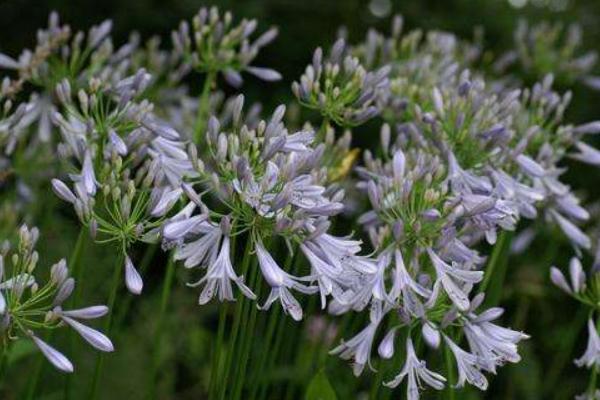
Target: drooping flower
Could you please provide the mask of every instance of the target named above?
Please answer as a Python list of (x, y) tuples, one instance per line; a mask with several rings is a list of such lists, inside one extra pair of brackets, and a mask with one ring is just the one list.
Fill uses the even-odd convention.
[(587, 323), (588, 333), (588, 340), (585, 352), (581, 357), (575, 360), (575, 364), (580, 367), (595, 368), (600, 366), (600, 337), (594, 321), (590, 318)]
[(392, 380), (384, 384), (387, 386), (393, 388), (397, 387), (406, 377), (407, 381), (407, 399), (414, 400), (419, 400), (423, 382), (428, 386), (436, 390), (443, 390), (446, 380), (442, 375), (427, 369), (425, 361), (419, 360), (416, 355), (412, 340), (409, 336), (406, 341), (406, 361), (400, 373)]
[(444, 341), (449, 347), (455, 359), (458, 371), (458, 380), (455, 387), (464, 387), (465, 383), (467, 382), (481, 390), (486, 390), (488, 386), (488, 381), (481, 371), (482, 367), (480, 363), (479, 359), (476, 355), (466, 352), (453, 342), (451, 339), (444, 335)]
[(295, 277), (287, 273), (280, 268), (269, 253), (261, 243), (256, 243), (256, 249), (258, 261), (262, 274), (266, 281), (271, 286), (271, 291), (264, 305), (259, 308), (264, 309), (268, 309), (274, 301), (279, 300), (286, 314), (290, 314), (294, 320), (298, 321), (302, 319), (302, 309), (299, 303), (291, 294), (290, 289), (293, 289), (305, 294), (314, 294), (319, 288), (300, 283), (301, 280), (307, 281), (311, 279), (310, 277), (302, 278)]
[(375, 303), (371, 309), (370, 314), (370, 321), (366, 327), (355, 336), (347, 341), (342, 343), (331, 351), (330, 354), (337, 355), (346, 360), (352, 360), (353, 364), (353, 371), (355, 376), (359, 376), (363, 372), (364, 368), (368, 363), (370, 367), (371, 350), (376, 332), (380, 324), (382, 319), (387, 311), (380, 303)]
[(232, 282), (235, 283), (242, 293), (247, 297), (251, 299), (256, 299), (256, 296), (249, 287), (245, 285), (242, 276), (237, 276), (233, 268), (231, 261), (230, 239), (227, 235), (228, 225), (227, 219), (221, 222), (221, 230), (226, 230), (222, 234), (222, 242), (218, 254), (211, 263), (208, 264), (206, 273), (202, 279), (195, 283), (187, 285), (192, 287), (204, 285), (203, 289), (198, 300), (200, 305), (208, 303), (214, 296), (218, 296), (220, 301), (226, 300), (231, 301), (235, 300), (232, 287)]
[(439, 280), (445, 291), (456, 306), (461, 310), (467, 310), (469, 307), (469, 301), (465, 292), (461, 289), (461, 285), (468, 284), (473, 284), (479, 282), (483, 277), (483, 271), (469, 271), (450, 266), (446, 263), (431, 249), (427, 249), (428, 254), (432, 262)]

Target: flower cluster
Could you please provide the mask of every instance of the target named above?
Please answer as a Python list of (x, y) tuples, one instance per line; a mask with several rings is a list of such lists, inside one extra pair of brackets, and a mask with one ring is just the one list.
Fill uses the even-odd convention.
[(457, 71), (471, 68), (480, 55), (481, 51), (480, 46), (460, 40), (453, 34), (442, 31), (434, 31), (424, 32), (419, 29), (403, 32), (403, 20), (401, 16), (394, 16), (392, 23), (390, 35), (387, 36), (373, 29), (369, 30), (363, 42), (353, 46), (351, 52), (368, 68), (373, 69), (385, 66), (390, 67), (388, 93), (384, 95), (385, 101), (385, 106), (382, 111), (383, 116), (386, 121), (404, 121), (412, 117), (406, 108), (411, 104), (422, 104), (427, 102), (434, 87), (441, 87), (454, 81)]
[[(347, 238), (339, 238), (329, 234), (330, 218), (343, 210), (343, 192), (322, 185), (327, 176), (317, 168), (324, 146), (313, 146), (314, 131), (289, 132), (282, 122), (286, 107), (279, 106), (268, 121), (261, 120), (254, 129), (240, 123), (244, 98), (240, 96), (236, 101), (230, 127), (223, 127), (215, 117), (209, 121), (206, 140), (210, 156), (202, 162), (195, 162), (200, 179), (196, 182), (202, 192), (215, 195), (208, 200), (217, 203), (209, 209), (192, 185), (184, 184), (183, 189), (191, 201), (184, 211), (165, 226), (163, 234), (167, 241), (184, 242), (175, 251), (175, 258), (184, 260), (184, 265), (189, 268), (198, 266), (207, 269), (204, 275), (195, 285), (203, 286), (199, 301), (202, 305), (216, 295), (221, 300), (234, 300), (232, 281), (246, 297), (253, 299), (257, 296), (244, 281), (244, 275), (255, 276), (258, 270), (247, 270), (248, 266), (237, 272), (231, 262), (231, 241), (243, 234), (257, 259), (261, 275), (272, 290), (262, 308), (269, 308), (274, 301), (279, 300), (284, 310), (297, 320), (302, 319), (302, 310), (291, 290), (307, 294), (319, 293), (324, 307), (328, 296), (338, 297), (362, 272), (374, 268), (369, 260), (358, 255), (360, 242)], [(305, 276), (294, 275), (290, 265), (282, 268), (269, 252), (269, 244), (274, 244), (277, 239), (282, 239), (291, 253), (299, 248), (310, 264), (310, 274)]]
[(2, 153), (0, 153), (0, 160), (1, 160), (13, 153), (18, 142), (18, 136), (26, 124), (26, 114), (29, 108), (29, 104), (20, 104), (16, 107), (12, 100), (4, 98), (0, 93), (0, 104), (1, 108), (0, 115), (0, 149), (2, 149)]
[[(537, 206), (542, 210), (546, 219), (557, 224), (571, 242), (578, 252), (582, 249), (587, 250), (591, 249), (591, 241), (578, 225), (589, 219), (589, 213), (580, 203), (579, 199), (568, 185), (560, 179), (565, 170), (562, 165), (567, 157), (589, 164), (597, 166), (600, 159), (598, 151), (584, 142), (585, 136), (600, 132), (600, 125), (597, 120), (577, 126), (563, 123), (564, 115), (572, 96), (570, 92), (561, 95), (552, 89), (553, 75), (547, 75), (542, 82), (537, 83), (530, 89), (524, 89), (520, 97), (521, 106), (514, 118), (516, 131), (521, 133), (515, 139), (517, 149), (530, 157), (539, 173), (530, 175), (529, 179), (536, 191), (542, 194), (542, 200)], [(573, 153), (574, 148), (578, 151)]]
[(51, 13), (47, 29), (38, 31), (36, 47), (32, 50), (26, 49), (16, 60), (7, 55), (0, 54), (0, 68), (13, 70), (16, 76), (12, 79), (5, 78), (6, 87), (3, 91), (6, 96), (13, 97), (25, 90), (32, 91), (28, 114), (28, 119), (38, 122), (38, 137), (43, 142), (49, 141), (51, 134), (51, 114), (56, 111), (52, 92), (56, 84), (65, 79), (75, 86), (93, 76), (102, 76), (106, 78), (123, 68), (118, 65), (129, 55), (130, 47), (124, 47), (115, 52), (109, 35), (113, 24), (109, 19), (90, 29), (86, 35), (82, 30), (73, 34), (68, 25), (60, 25), (58, 13)]
[(599, 78), (589, 75), (597, 61), (597, 53), (592, 51), (584, 53), (581, 49), (582, 45), (582, 28), (577, 24), (570, 24), (566, 30), (563, 24), (543, 22), (530, 26), (525, 20), (521, 20), (513, 35), (515, 48), (499, 57), (494, 63), (493, 68), (496, 74), (505, 74), (512, 69), (519, 69), (528, 78), (534, 81), (550, 73), (556, 76), (561, 85), (571, 85), (577, 81), (581, 81), (594, 88), (599, 88)]
[[(0, 69), (6, 71), (0, 90), (0, 103), (3, 107), (2, 122), (0, 129), (0, 162), (7, 171), (14, 171), (17, 183), (14, 197), (32, 202), (36, 193), (56, 170), (55, 144), (58, 138), (52, 123), (52, 116), (59, 111), (61, 100), (53, 91), (59, 82), (65, 82), (77, 92), (84, 87), (91, 78), (114, 82), (118, 81), (130, 67), (130, 59), (136, 43), (129, 43), (117, 49), (114, 48), (110, 36), (112, 22), (107, 20), (85, 32), (81, 31), (73, 32), (69, 26), (61, 23), (57, 12), (50, 14), (47, 28), (38, 30), (34, 49), (25, 49), (17, 58), (0, 53)], [(22, 212), (28, 216), (31, 211), (27, 209)], [(8, 118), (7, 112), (13, 111), (12, 117)]]
[[(357, 187), (368, 195), (370, 209), (359, 218), (376, 250), (376, 270), (357, 279), (357, 284), (331, 303), (330, 311), (335, 314), (353, 310), (360, 311), (370, 304), (370, 319), (363, 331), (331, 351), (353, 361), (355, 374), (360, 374), (369, 362), (378, 330), (388, 328), (377, 350), (382, 358), (393, 357), (397, 333), (402, 326), (407, 327), (405, 368), (388, 385), (394, 387), (407, 377), (409, 397), (417, 399), (421, 381), (438, 390), (445, 386), (445, 377), (428, 369), (418, 358), (412, 337), (419, 326), (420, 335), (430, 347), (436, 349), (444, 345), (454, 356), (459, 374), (456, 386), (463, 386), (467, 382), (483, 390), (488, 386), (483, 372), (495, 373), (496, 367), (507, 362), (518, 362), (517, 343), (528, 336), (491, 323), (502, 314), (502, 309), (495, 307), (476, 313), (484, 298), (485, 259), (475, 247), (483, 239), (494, 245), (499, 231), (514, 231), (520, 218), (536, 219), (539, 210), (562, 229), (577, 250), (590, 248), (590, 238), (575, 224), (590, 217), (568, 186), (558, 180), (564, 169), (559, 166), (574, 146), (579, 151), (570, 157), (598, 166), (598, 151), (582, 141), (584, 134), (598, 132), (598, 122), (574, 126), (561, 123), (572, 94), (561, 95), (552, 90), (553, 76), (549, 75), (530, 89), (510, 86), (505, 82), (487, 84), (484, 76), (460, 70), (476, 52), (460, 51), (455, 37), (431, 33), (425, 45), (420, 46), (420, 33), (410, 33), (401, 39), (401, 20), (395, 20), (391, 39), (372, 32), (356, 50), (370, 65), (390, 64), (390, 95), (382, 117), (388, 124), (381, 128), (381, 148), (376, 157), (366, 150), (363, 166), (358, 167), (359, 180)], [(461, 336), (466, 338), (469, 351), (462, 349), (457, 341)], [(423, 58), (414, 56), (420, 48), (425, 49)], [(483, 286), (480, 293), (473, 291), (479, 282)], [(393, 84), (405, 80), (409, 85)]]
[(349, 49), (344, 40), (340, 38), (333, 46), (328, 57), (323, 60), (323, 51), (319, 47), (314, 53), (312, 63), (306, 67), (305, 73), (301, 76), (300, 81), (292, 83), (292, 91), (299, 101), (301, 105), (316, 110), (325, 118), (341, 126), (353, 126), (360, 125), (380, 113), (384, 95), (387, 91), (389, 66), (385, 66), (373, 71), (367, 71), (357, 58), (349, 54)]
[[(425, 146), (420, 148), (419, 143), (428, 143), (428, 137), (419, 136), (413, 131), (414, 142), (405, 134), (399, 134), (397, 140), (384, 151), (382, 159), (375, 159), (367, 152), (365, 156), (365, 167), (359, 168), (360, 178), (359, 187), (367, 192), (372, 209), (358, 219), (367, 229), (378, 254), (375, 272), (365, 275), (356, 287), (344, 294), (345, 303), (332, 303), (331, 312), (343, 312), (350, 305), (358, 312), (371, 303), (371, 318), (367, 327), (356, 336), (332, 351), (354, 361), (354, 372), (360, 374), (368, 362), (378, 328), (386, 324), (389, 330), (377, 349), (382, 358), (392, 358), (396, 333), (402, 325), (408, 328), (406, 339), (407, 356), (404, 368), (388, 385), (395, 387), (408, 375), (408, 393), (415, 398), (418, 391), (416, 375), (434, 389), (444, 388), (445, 377), (427, 369), (415, 353), (411, 333), (419, 329), (429, 347), (437, 350), (443, 343), (454, 355), (459, 373), (457, 386), (462, 386), (467, 382), (483, 390), (488, 386), (482, 371), (495, 372), (497, 366), (520, 359), (515, 345), (527, 335), (491, 323), (503, 313), (501, 308), (491, 308), (479, 313), (475, 311), (483, 301), (483, 292), (474, 296), (473, 287), (483, 279), (484, 273), (481, 269), (485, 260), (475, 249), (469, 247), (477, 233), (488, 229), (495, 232), (496, 226), (514, 230), (514, 217), (503, 201), (482, 190), (477, 191), (465, 183), (492, 185), (490, 181), (473, 173), (473, 169), (457, 171), (456, 158), (437, 155)], [(464, 350), (455, 342), (461, 333), (467, 337), (469, 351)]]
[(59, 147), (59, 153), (63, 159), (70, 160), (77, 172), (69, 174), (73, 189), (58, 179), (52, 179), (53, 189), (60, 198), (72, 204), (81, 222), (89, 228), (92, 236), (100, 235), (98, 241), (102, 243), (115, 243), (125, 257), (125, 278), (128, 289), (138, 295), (142, 289), (142, 281), (126, 252), (129, 247), (138, 240), (157, 241), (163, 220), (182, 195), (181, 183), (184, 176), (196, 176), (185, 148), (185, 144), (175, 130), (152, 115), (152, 103), (143, 100), (137, 103), (136, 96), (143, 91), (149, 78), (144, 69), (113, 84), (91, 78), (87, 90), (82, 89), (74, 96), (68, 81), (62, 81), (57, 87), (56, 91), (63, 104), (64, 112), (54, 114), (52, 118), (61, 131), (62, 141)]
[(245, 71), (265, 81), (275, 81), (281, 79), (281, 75), (272, 69), (250, 65), (254, 60), (261, 48), (269, 44), (277, 35), (277, 29), (272, 28), (250, 42), (250, 38), (257, 28), (257, 21), (244, 19), (237, 25), (233, 25), (233, 17), (230, 12), (226, 12), (221, 15), (216, 7), (209, 8), (201, 8), (192, 21), (192, 32), (187, 21), (181, 22), (178, 30), (173, 32), (172, 39), (175, 50), (180, 56), (185, 64), (200, 72), (211, 74), (222, 73), (228, 83), (235, 87), (239, 87), (243, 81), (240, 72)]
[(108, 313), (108, 307), (100, 305), (65, 311), (62, 306), (73, 293), (76, 281), (69, 277), (66, 260), (62, 259), (51, 267), (49, 280), (43, 285), (37, 280), (35, 274), (39, 259), (35, 246), (39, 236), (38, 229), (22, 226), (18, 233), (18, 242), (12, 251), (9, 241), (4, 241), (0, 255), (0, 338), (4, 347), (8, 342), (25, 338), (32, 340), (45, 357), (58, 369), (64, 372), (73, 372), (74, 368), (69, 359), (38, 336), (41, 330), (53, 330), (61, 327), (68, 326), (78, 333), (85, 341), (98, 350), (111, 353), (114, 349), (110, 339), (100, 332), (83, 324), (80, 320), (89, 320), (99, 318)]

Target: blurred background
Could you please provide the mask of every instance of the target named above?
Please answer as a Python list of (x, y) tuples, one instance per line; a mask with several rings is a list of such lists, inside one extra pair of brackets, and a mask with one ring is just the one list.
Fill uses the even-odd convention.
[[(600, 0), (421, 0), (417, 1), (367, 0), (243, 0), (202, 1), (194, 0), (77, 0), (0, 0), (0, 52), (15, 56), (34, 43), (36, 29), (46, 25), (49, 12), (54, 10), (75, 29), (86, 29), (108, 17), (114, 21), (113, 36), (116, 43), (123, 43), (133, 29), (146, 38), (157, 35), (168, 45), (170, 33), (182, 19), (190, 19), (199, 7), (213, 5), (232, 11), (236, 18), (257, 18), (262, 32), (270, 25), (279, 26), (280, 34), (276, 41), (261, 52), (256, 63), (281, 71), (285, 79), (274, 85), (248, 79), (242, 90), (252, 100), (260, 99), (269, 111), (276, 104), (291, 101), (290, 83), (300, 76), (317, 46), (327, 47), (334, 41), (340, 27), (346, 27), (350, 42), (361, 41), (370, 26), (387, 32), (391, 16), (397, 13), (404, 15), (407, 28), (437, 29), (450, 31), (469, 40), (478, 26), (485, 30), (484, 43), (492, 55), (501, 53), (512, 46), (514, 28), (521, 17), (533, 23), (543, 20), (580, 23), (584, 30), (584, 49), (600, 51)], [(584, 327), (587, 316), (578, 311), (576, 304), (549, 284), (548, 271), (551, 264), (565, 266), (571, 254), (571, 248), (554, 231), (536, 239), (528, 258), (511, 258), (502, 303), (508, 310), (504, 320), (507, 325), (523, 330), (534, 338), (523, 345), (521, 363), (504, 367), (492, 381), (487, 394), (473, 390), (458, 393), (459, 398), (521, 399), (565, 399), (583, 391), (587, 381), (587, 371), (575, 368), (571, 359), (582, 355), (585, 345)], [(196, 307), (196, 293), (180, 284), (172, 297), (169, 306), (169, 320), (164, 331), (160, 381), (160, 399), (199, 399), (208, 378), (207, 368), (216, 321), (216, 306)], [(144, 371), (148, 364), (153, 328), (153, 314), (160, 300), (160, 283), (165, 263), (164, 256), (158, 251), (153, 257), (143, 301), (134, 298), (128, 315), (120, 315), (129, 328), (119, 332), (116, 341), (119, 351), (107, 358), (103, 392), (105, 398), (143, 399), (146, 385)], [(37, 223), (43, 233), (40, 251), (50, 262), (65, 256), (75, 242), (77, 224), (69, 210), (63, 213), (44, 213), (54, 217)], [(88, 269), (95, 276), (84, 283), (85, 298), (102, 301), (110, 271), (94, 271), (95, 260), (114, 257), (104, 248), (87, 243), (85, 251)], [(600, 119), (600, 94), (581, 85), (574, 88), (574, 99), (567, 118), (574, 123)], [(361, 381), (355, 384), (349, 366), (330, 356), (326, 366), (329, 378), (340, 399), (361, 398)], [(21, 399), (27, 378), (25, 373), (39, 361), (24, 349), (11, 355), (21, 366), (9, 372), (9, 387), (3, 398)], [(600, 178), (579, 165), (568, 179), (574, 186), (591, 188), (587, 196), (587, 203), (594, 202), (600, 193)], [(46, 367), (41, 383), (46, 389), (40, 399), (60, 399), (63, 377)], [(93, 367), (94, 356), (81, 351), (76, 362), (80, 371), (87, 372)], [(285, 383), (295, 373), (281, 365), (281, 376), (271, 378)], [(303, 381), (298, 381), (298, 390), (292, 393), (291, 398), (305, 398), (302, 389)], [(74, 379), (81, 392), (89, 382), (75, 374)], [(54, 196), (47, 196), (43, 207), (58, 207)], [(140, 247), (140, 260), (148, 250)], [(377, 138), (377, 133), (358, 139)], [(396, 398), (404, 396), (400, 391)]]

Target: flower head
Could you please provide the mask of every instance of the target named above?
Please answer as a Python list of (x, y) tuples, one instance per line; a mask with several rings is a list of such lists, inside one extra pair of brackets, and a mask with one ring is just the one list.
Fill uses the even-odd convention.
[[(60, 130), (63, 141), (58, 149), (63, 159), (68, 159), (79, 172), (68, 175), (73, 189), (58, 179), (52, 181), (54, 191), (62, 199), (72, 204), (81, 222), (89, 228), (92, 236), (102, 242), (115, 243), (121, 252), (126, 253), (130, 246), (137, 241), (156, 240), (155, 233), (167, 215), (184, 193), (180, 186), (184, 177), (196, 175), (182, 139), (176, 131), (152, 114), (152, 105), (146, 101), (137, 99), (148, 83), (150, 78), (144, 70), (139, 70), (136, 74), (112, 83), (92, 78), (86, 91), (81, 89), (74, 100), (67, 80), (59, 83), (64, 112), (54, 114), (53, 120)], [(138, 295), (142, 289), (141, 279), (129, 257), (125, 256), (125, 280), (130, 291)]]
[(324, 60), (322, 48), (318, 48), (314, 53), (312, 63), (306, 67), (306, 71), (301, 77), (299, 81), (292, 84), (294, 94), (303, 106), (319, 111), (323, 116), (341, 126), (354, 126), (359, 125), (376, 116), (381, 110), (383, 97), (386, 93), (389, 82), (387, 78), (390, 68), (386, 65), (377, 70), (369, 71), (360, 63), (359, 59), (349, 54), (348, 47), (343, 39), (339, 39), (333, 46), (328, 57)]
[(52, 266), (49, 280), (42, 285), (35, 276), (39, 256), (35, 248), (39, 235), (37, 228), (29, 228), (24, 225), (20, 228), (18, 245), (12, 253), (6, 248), (0, 256), (0, 336), (4, 342), (27, 338), (31, 339), (48, 360), (59, 370), (69, 373), (74, 371), (72, 363), (60, 352), (38, 337), (38, 331), (54, 329), (63, 326), (69, 326), (94, 348), (104, 352), (112, 352), (114, 348), (110, 339), (100, 332), (79, 321), (100, 318), (108, 313), (108, 307), (100, 305), (71, 310), (63, 310), (62, 305), (71, 295), (75, 287), (75, 280), (69, 277), (66, 261), (62, 260)]
[(268, 68), (258, 67), (251, 65), (261, 48), (267, 45), (274, 40), (278, 33), (276, 28), (272, 28), (253, 40), (249, 39), (257, 28), (257, 21), (244, 19), (236, 25), (233, 22), (233, 15), (229, 12), (220, 13), (217, 7), (201, 8), (192, 20), (192, 30), (186, 21), (181, 22), (178, 30), (172, 33), (172, 40), (176, 52), (182, 59), (184, 64), (188, 64), (195, 70), (207, 73), (222, 73), (225, 78), (233, 87), (240, 87), (243, 81), (240, 72), (247, 72), (263, 80), (270, 81), (280, 80), (281, 76), (278, 72)]

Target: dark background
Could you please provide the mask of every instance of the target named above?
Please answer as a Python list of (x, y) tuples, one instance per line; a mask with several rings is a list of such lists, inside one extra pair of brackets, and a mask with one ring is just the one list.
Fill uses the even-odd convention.
[[(391, 14), (400, 13), (404, 16), (406, 28), (438, 29), (451, 31), (464, 38), (472, 38), (474, 28), (484, 27), (486, 48), (497, 53), (512, 45), (512, 33), (519, 18), (524, 18), (533, 23), (542, 19), (567, 23), (577, 21), (584, 29), (584, 41), (590, 49), (600, 40), (600, 26), (597, 19), (600, 14), (600, 1), (590, 0), (352, 0), (218, 0), (210, 1), (188, 0), (0, 0), (0, 51), (16, 56), (23, 47), (33, 45), (36, 28), (45, 26), (50, 10), (58, 10), (63, 21), (67, 22), (75, 29), (86, 29), (108, 17), (114, 21), (113, 36), (117, 44), (125, 41), (132, 30), (137, 30), (143, 37), (162, 36), (167, 45), (170, 33), (182, 19), (190, 19), (200, 6), (215, 5), (232, 11), (237, 18), (256, 18), (263, 29), (271, 25), (279, 26), (280, 34), (276, 41), (261, 52), (257, 64), (268, 65), (283, 73), (284, 81), (277, 85), (268, 85), (268, 90), (260, 93), (262, 101), (268, 103), (283, 102), (290, 96), (289, 83), (301, 74), (315, 47), (329, 45), (334, 39), (340, 26), (347, 27), (350, 41), (361, 40), (369, 26), (387, 32)], [(259, 83), (253, 81), (244, 87), (245, 92), (254, 93)], [(383, 10), (380, 17), (373, 15), (372, 8)], [(577, 115), (584, 119), (585, 113), (580, 109)], [(525, 5), (516, 8), (515, 3)]]

